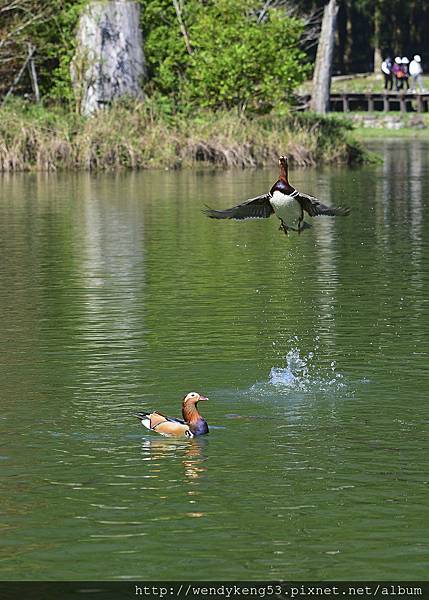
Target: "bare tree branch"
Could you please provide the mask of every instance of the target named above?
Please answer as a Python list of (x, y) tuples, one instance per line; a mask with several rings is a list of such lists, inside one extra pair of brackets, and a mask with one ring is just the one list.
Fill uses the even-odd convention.
[(40, 93), (38, 83), (37, 75), (34, 58), (35, 48), (32, 44), (28, 43), (29, 62), (28, 64), (30, 77), (35, 98), (36, 103), (40, 103)]
[(261, 23), (269, 18), (270, 11), (280, 9), (292, 18), (298, 18), (304, 22), (304, 29), (300, 40), (300, 44), (303, 49), (307, 50), (316, 45), (319, 37), (323, 12), (323, 7), (315, 9), (307, 13), (302, 13), (299, 8), (288, 0), (263, 0), (261, 8), (255, 11), (254, 15), (257, 19), (257, 24)]
[[(0, 64), (1, 68), (0, 75), (0, 94), (5, 94), (4, 99), (8, 98), (15, 90), (17, 86), (22, 84), (22, 78), (26, 68), (28, 69), (33, 92), (36, 99), (40, 98), (40, 94), (34, 57), (35, 49), (32, 41), (35, 29), (40, 24), (48, 21), (55, 15), (51, 3), (42, 0), (0, 0)], [(24, 87), (28, 87), (27, 80)]]
[(13, 10), (16, 13), (24, 13), (26, 16), (22, 22), (18, 17), (18, 22), (14, 25), (12, 25), (2, 39), (0, 39), (0, 50), (4, 46), (11, 40), (15, 41), (21, 32), (22, 32), (30, 26), (45, 19), (48, 19), (50, 15), (49, 7), (47, 6), (39, 9), (39, 12), (35, 13), (26, 5), (31, 3), (27, 0), (12, 0), (12, 1), (0, 7), (0, 12), (8, 12), (13, 16)]
[(182, 17), (182, 7), (181, 3), (179, 4), (178, 0), (172, 0), (175, 9), (181, 32), (184, 38), (185, 43), (188, 54), (191, 55), (193, 51), (190, 43), (190, 39), (184, 23)]
[(20, 70), (16, 76), (11, 86), (5, 96), (3, 100), (2, 104), (4, 104), (8, 98), (13, 92), (14, 89), (19, 82), (32, 57), (34, 53), (34, 47), (30, 46), (29, 46), (28, 50), (28, 54)]
[(265, 4), (264, 5), (259, 14), (257, 21), (258, 24), (262, 22), (264, 19), (269, 9), (271, 4), (272, 4), (273, 0), (266, 0)]

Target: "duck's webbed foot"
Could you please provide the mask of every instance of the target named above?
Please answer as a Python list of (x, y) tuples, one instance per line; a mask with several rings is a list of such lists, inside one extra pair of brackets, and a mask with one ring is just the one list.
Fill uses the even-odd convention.
[(304, 222), (304, 212), (301, 207), (300, 215), (298, 219), (297, 226), (297, 230), (299, 235), (300, 235), (302, 230), (303, 230), (305, 225)]
[(289, 227), (281, 220), (281, 225), (279, 226), (279, 230), (284, 232), (285, 235), (289, 235), (288, 234)]

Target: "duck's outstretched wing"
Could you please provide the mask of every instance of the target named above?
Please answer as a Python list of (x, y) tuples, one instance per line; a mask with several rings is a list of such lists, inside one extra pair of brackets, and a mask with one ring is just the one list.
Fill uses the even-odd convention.
[(215, 210), (208, 207), (203, 211), (208, 217), (216, 219), (232, 219), (236, 220), (255, 219), (268, 218), (275, 212), (270, 202), (271, 197), (269, 193), (252, 198), (236, 206), (223, 210)]
[(329, 206), (322, 204), (317, 198), (303, 193), (299, 193), (295, 198), (299, 203), (304, 211), (306, 211), (309, 215), (313, 217), (318, 216), (346, 216), (350, 214), (350, 208), (346, 207), (337, 207)]

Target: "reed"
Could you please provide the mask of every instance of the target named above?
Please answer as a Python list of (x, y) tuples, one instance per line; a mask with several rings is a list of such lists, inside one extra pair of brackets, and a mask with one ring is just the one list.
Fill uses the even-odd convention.
[(253, 167), (271, 163), (281, 154), (287, 154), (298, 165), (311, 165), (323, 162), (356, 162), (365, 160), (365, 152), (351, 135), (351, 125), (347, 120), (336, 118), (322, 118), (315, 115), (298, 113), (285, 116), (268, 115), (250, 118), (233, 112), (200, 113), (189, 116), (179, 114), (172, 116), (164, 113), (151, 101), (141, 102), (122, 102), (87, 119), (57, 108), (44, 108), (17, 102), (4, 105), (0, 110), (0, 171), (26, 171), (31, 170), (50, 171), (62, 169), (101, 170), (194, 167), (200, 165), (218, 165), (222, 167)]

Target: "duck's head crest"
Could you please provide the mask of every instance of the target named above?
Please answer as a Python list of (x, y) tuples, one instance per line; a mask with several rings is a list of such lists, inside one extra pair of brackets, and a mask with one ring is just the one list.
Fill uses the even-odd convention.
[(208, 398), (195, 392), (189, 392), (183, 399), (183, 406), (188, 406), (192, 404), (195, 405), (200, 401), (206, 401), (209, 399)]

